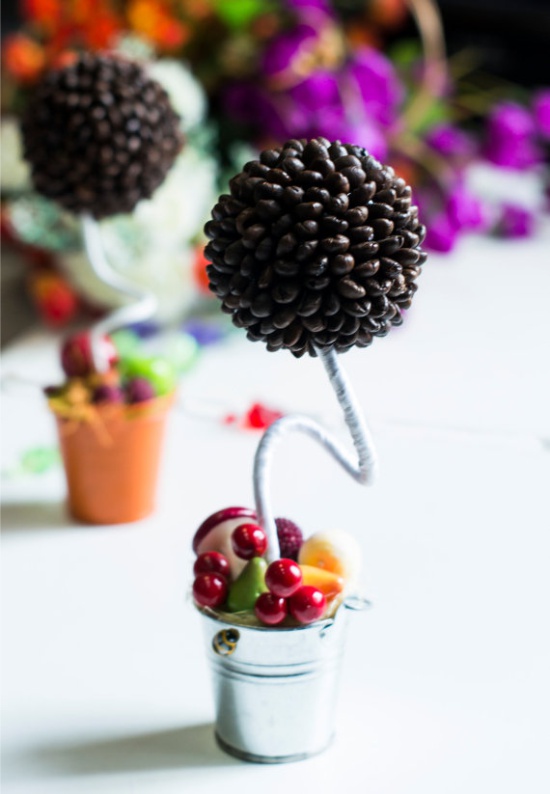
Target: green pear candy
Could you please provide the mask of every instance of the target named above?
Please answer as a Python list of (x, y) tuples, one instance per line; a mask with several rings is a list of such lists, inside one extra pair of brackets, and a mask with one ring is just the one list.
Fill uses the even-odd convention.
[(246, 565), (236, 580), (230, 586), (227, 601), (227, 609), (231, 612), (237, 612), (249, 610), (253, 610), (257, 599), (260, 594), (267, 591), (268, 589), (265, 583), (265, 573), (267, 569), (267, 563), (265, 559), (261, 557), (253, 557)]

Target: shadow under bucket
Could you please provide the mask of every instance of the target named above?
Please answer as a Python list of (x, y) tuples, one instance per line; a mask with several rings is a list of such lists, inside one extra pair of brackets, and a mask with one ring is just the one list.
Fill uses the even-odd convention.
[(229, 623), (208, 609), (200, 609), (207, 653), (212, 668), (216, 714), (216, 739), (223, 750), (243, 760), (261, 763), (280, 763), (301, 760), (321, 752), (332, 742), (335, 728), (335, 713), (342, 656), (344, 651), (349, 610), (363, 610), (369, 604), (363, 599), (347, 599), (333, 618), (298, 627), (286, 628), (272, 628)]

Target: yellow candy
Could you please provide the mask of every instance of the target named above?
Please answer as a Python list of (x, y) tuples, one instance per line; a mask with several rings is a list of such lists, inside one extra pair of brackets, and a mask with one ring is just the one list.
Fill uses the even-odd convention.
[(355, 583), (361, 566), (361, 550), (357, 541), (352, 535), (342, 530), (329, 531), (316, 533), (308, 538), (301, 546), (298, 557), (299, 564), (320, 568), (337, 575), (345, 580), (346, 588)]

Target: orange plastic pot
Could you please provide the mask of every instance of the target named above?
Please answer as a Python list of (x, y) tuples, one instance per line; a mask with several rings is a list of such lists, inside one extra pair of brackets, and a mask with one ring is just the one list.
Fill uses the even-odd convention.
[(92, 406), (84, 417), (62, 417), (54, 409), (68, 490), (68, 508), (73, 517), (82, 522), (92, 524), (115, 524), (133, 522), (148, 516), (154, 511), (159, 465), (167, 415), (175, 396), (169, 395), (135, 405), (106, 405)]

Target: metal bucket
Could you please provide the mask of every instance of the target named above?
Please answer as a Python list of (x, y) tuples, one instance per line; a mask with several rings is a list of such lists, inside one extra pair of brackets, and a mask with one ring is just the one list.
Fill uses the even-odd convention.
[(361, 599), (347, 599), (333, 618), (294, 628), (271, 628), (228, 623), (211, 611), (200, 609), (208, 657), (212, 668), (216, 711), (216, 740), (223, 750), (243, 760), (262, 763), (278, 763), (301, 760), (321, 752), (331, 743), (334, 733), (334, 718), (341, 661), (344, 650), (348, 611), (365, 608), (369, 603)]

